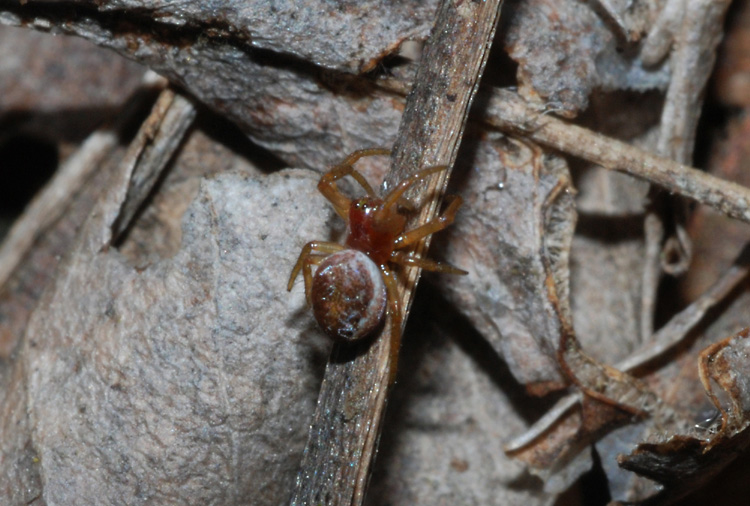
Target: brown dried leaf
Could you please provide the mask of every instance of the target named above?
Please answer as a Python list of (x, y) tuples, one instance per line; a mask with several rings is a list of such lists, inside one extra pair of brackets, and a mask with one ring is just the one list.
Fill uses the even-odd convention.
[(557, 348), (562, 324), (550, 298), (567, 299), (567, 256), (575, 220), (570, 177), (563, 159), (552, 155), (545, 155), (539, 149), (497, 134), (488, 134), (475, 147), (471, 163), (482, 169), (469, 172), (460, 185), (466, 205), (457, 218), (455, 226), (436, 239), (447, 260), (469, 271), (469, 276), (439, 280), (449, 297), (474, 324), (508, 364), (516, 380), (538, 395), (564, 386), (566, 381), (557, 366)]
[[(155, 4), (151, 9), (164, 13), (166, 20), (151, 20), (142, 15), (139, 4), (116, 14), (84, 8), (72, 9), (44, 2), (29, 2), (26, 6), (0, 6), (0, 23), (25, 26), (77, 35), (139, 61), (186, 88), (203, 102), (239, 124), (254, 141), (270, 149), (293, 165), (322, 168), (337, 161), (353, 150), (372, 145), (393, 145), (401, 108), (388, 98), (374, 96), (351, 82), (351, 76), (342, 72), (365, 66), (393, 51), (404, 38), (425, 35), (434, 6), (406, 3), (401, 7), (390, 2), (374, 1), (339, 10), (326, 3), (293, 4), (275, 7), (272, 2), (245, 3), (235, 6), (228, 2), (223, 8), (171, 3)], [(333, 30), (339, 37), (331, 37), (332, 30), (328, 24), (333, 19), (347, 20)], [(312, 63), (318, 63), (338, 70), (326, 71)], [(179, 26), (173, 21), (182, 15), (188, 16)], [(217, 30), (205, 30), (205, 23), (210, 23)], [(307, 25), (317, 20), (315, 30)], [(224, 13), (217, 19), (216, 12)]]
[[(664, 68), (646, 68), (633, 50), (621, 51), (621, 43), (611, 31), (609, 20), (592, 7), (595, 2), (582, 2), (574, 0), (518, 0), (507, 4), (504, 17), (507, 21), (505, 42), (508, 53), (519, 64), (518, 77), (520, 93), (528, 100), (545, 104), (548, 109), (572, 118), (587, 107), (592, 91), (597, 88), (644, 90), (665, 88), (669, 77)], [(650, 24), (656, 6), (649, 0), (627, 8), (625, 18), (630, 30), (641, 31)]]
[[(14, 503), (44, 497), (74, 504), (87, 496), (63, 495), (69, 491), (132, 498), (136, 480), (157, 500), (172, 492), (179, 502), (200, 487), (200, 500), (277, 502), (286, 482), (278, 480), (256, 496), (245, 495), (251, 472), (276, 472), (291, 480), (299, 450), (298, 437), (316, 388), (308, 343), (282, 341), (278, 315), (295, 315), (282, 323), (316, 336), (298, 288), (291, 300), (278, 290), (299, 244), (289, 238), (325, 237), (323, 202), (311, 203), (315, 178), (245, 177), (221, 175), (200, 183), (201, 170), (187, 171), (184, 157), (176, 163), (119, 248), (100, 252), (89, 227), (35, 314), (20, 360), (3, 367), (2, 414), (4, 452), (18, 457), (2, 471), (5, 482), (25, 485), (6, 492)], [(473, 146), (465, 147), (462, 165), (476, 167), (459, 185), (469, 200), (444, 249), (449, 260), (474, 272), (470, 277), (446, 281), (448, 296), (507, 361), (515, 378), (538, 393), (575, 380), (590, 396), (518, 455), (546, 470), (547, 490), (562, 490), (590, 463), (585, 446), (621, 423), (634, 421), (624, 411), (653, 417), (611, 434), (597, 445), (615, 497), (641, 501), (657, 493), (653, 483), (612, 473), (615, 454), (645, 440), (626, 465), (671, 485), (680, 470), (711, 475), (730, 461), (725, 447), (745, 447), (745, 375), (738, 336), (709, 351), (703, 364), (704, 376), (723, 385), (724, 428), (711, 440), (683, 427), (711, 407), (701, 387), (696, 353), (747, 323), (742, 298), (724, 314), (732, 323), (711, 323), (687, 350), (648, 364), (639, 380), (610, 367), (650, 336), (650, 310), (638, 306), (656, 284), (621, 255), (657, 257), (660, 248), (643, 249), (642, 227), (631, 227), (642, 210), (642, 187), (612, 206), (591, 196), (635, 185), (627, 178), (600, 186), (599, 174), (587, 169), (576, 173), (584, 219), (574, 247), (571, 285), (576, 339), (568, 312), (567, 265), (574, 215), (566, 162), (495, 133), (481, 133)], [(319, 169), (357, 147), (392, 144), (402, 102), (342, 73), (368, 69), (409, 37), (421, 37), (430, 21), (432, 5), (369, 3), (338, 11), (319, 5), (225, 4), (209, 13), (202, 5), (109, 3), (81, 2), (64, 5), (42, 2), (0, 7), (0, 22), (82, 35), (158, 69), (214, 109), (236, 121), (252, 139), (286, 160)], [(646, 70), (638, 57), (638, 38), (651, 30), (643, 58), (655, 63), (674, 40), (687, 56), (713, 51), (705, 41), (675, 37), (680, 2), (596, 2), (531, 0), (506, 4), (505, 44), (519, 65), (519, 87), (525, 96), (572, 117), (588, 105), (592, 117), (614, 113), (607, 101), (591, 100), (592, 89), (666, 89), (669, 65), (682, 65), (674, 75), (701, 74), (671, 79), (670, 90), (692, 86), (681, 98), (670, 98), (665, 117), (688, 116), (663, 122), (662, 140), (680, 153), (692, 152), (692, 126), (709, 58), (679, 59)], [(482, 453), (506, 434), (486, 438), (492, 419), (511, 416), (514, 431), (522, 431), (520, 419), (471, 367), (441, 343), (434, 361), (462, 379), (456, 389), (477, 392), (471, 400), (448, 388), (434, 399), (416, 400), (412, 415), (437, 415), (431, 434), (396, 434), (392, 474), (383, 470), (381, 498), (406, 504), (427, 493), (410, 476), (434, 477), (450, 453), (450, 492), (430, 499), (490, 503), (502, 488), (464, 480), (461, 470), (481, 468), (485, 483), (498, 473), (513, 481), (505, 460)], [(622, 129), (610, 130), (629, 139), (647, 136), (654, 116), (635, 121), (625, 104)], [(32, 283), (14, 285), (9, 301), (15, 304), (25, 287), (34, 287), (34, 302), (43, 287), (28, 269), (39, 258), (31, 255), (15, 275)], [(692, 24), (710, 23), (725, 2), (693, 2)], [(291, 220), (268, 203), (273, 192), (289, 192), (279, 207), (301, 206)], [(479, 435), (473, 423), (451, 424), (474, 406), (482, 406)], [(205, 139), (184, 147), (187, 158), (217, 145)], [(225, 169), (221, 149), (202, 163), (218, 172)], [(608, 298), (597, 307), (580, 297), (581, 290), (599, 296)], [(595, 228), (611, 218), (624, 226), (616, 232)], [(23, 320), (12, 332), (21, 333), (32, 303), (21, 301)], [(175, 458), (157, 450), (157, 438), (170, 442)], [(282, 374), (284, 368), (302, 374), (301, 386)], [(478, 449), (470, 456), (455, 456), (463, 444)], [(189, 206), (184, 237), (178, 228), (183, 210)], [(57, 262), (39, 262), (47, 278)], [(563, 339), (562, 374), (557, 362), (561, 334)], [(38, 241), (41, 255), (58, 251)], [(254, 453), (256, 436), (269, 446)], [(188, 487), (162, 488), (185, 478)], [(246, 173), (256, 170), (239, 160), (236, 166)], [(70, 233), (58, 254), (70, 250)], [(44, 491), (41, 476), (53, 477)], [(274, 399), (271, 410), (258, 399)], [(273, 464), (257, 464), (275, 453)], [(157, 474), (144, 473), (156, 461)], [(501, 406), (484, 406), (488, 397)], [(517, 500), (511, 493), (498, 502)], [(422, 456), (416, 463), (407, 450)]]
[[(750, 433), (747, 429), (750, 425), (750, 360), (750, 341), (748, 337), (750, 333), (747, 329), (707, 348), (702, 352), (699, 365), (702, 382), (710, 398), (721, 414), (721, 424), (706, 428), (708, 437), (674, 435), (664, 442), (654, 443), (641, 443), (628, 455), (618, 458), (619, 464), (624, 468), (638, 473), (668, 486), (666, 495), (677, 496), (701, 486), (734, 460), (750, 441)], [(715, 381), (721, 391), (715, 391), (712, 385)]]

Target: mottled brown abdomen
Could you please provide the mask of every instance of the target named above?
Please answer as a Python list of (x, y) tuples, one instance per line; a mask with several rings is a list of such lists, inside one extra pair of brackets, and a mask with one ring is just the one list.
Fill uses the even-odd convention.
[(355, 341), (370, 334), (381, 325), (386, 311), (387, 293), (380, 269), (366, 254), (356, 250), (350, 249), (329, 255), (319, 266), (313, 278), (312, 287), (312, 300), (314, 316), (321, 327), (329, 336), (337, 340), (347, 342)]

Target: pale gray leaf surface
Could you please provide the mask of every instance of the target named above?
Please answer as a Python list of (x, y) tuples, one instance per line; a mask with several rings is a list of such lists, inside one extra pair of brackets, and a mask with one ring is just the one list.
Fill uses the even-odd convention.
[[(632, 47), (623, 52), (622, 44), (612, 32), (606, 21), (594, 7), (595, 2), (581, 2), (577, 0), (519, 0), (507, 3), (508, 15), (503, 17), (507, 21), (505, 45), (510, 57), (518, 63), (519, 92), (528, 100), (540, 102), (553, 111), (568, 116), (574, 116), (588, 105), (590, 95), (596, 88), (645, 90), (665, 88), (670, 76), (667, 68), (659, 67), (645, 68)], [(654, 13), (654, 2), (637, 2), (638, 6), (625, 18), (636, 25), (649, 24)]]
[(43, 492), (40, 462), (31, 437), (27, 406), (27, 395), (25, 371), (19, 360), (10, 365), (0, 369), (0, 379), (3, 388), (0, 388), (0, 434), (2, 434), (2, 455), (0, 459), (0, 496), (3, 502), (10, 505), (46, 504), (38, 500)]
[[(89, 17), (98, 17), (115, 25), (139, 22), (175, 32), (205, 32), (208, 37), (246, 43), (250, 48), (267, 50), (282, 54), (288, 54), (321, 66), (355, 71), (372, 66), (377, 59), (383, 56), (381, 48), (394, 49), (396, 45), (406, 38), (423, 38), (427, 35), (436, 6), (435, 0), (416, 3), (375, 0), (360, 2), (341, 0), (326, 1), (262, 0), (243, 1), (227, 0), (212, 0), (208, 2), (172, 2), (160, 0), (117, 0), (104, 3), (92, 0), (68, 2), (86, 10)], [(46, 2), (33, 0), (28, 3), (30, 7)]]
[[(472, 167), (461, 181), (461, 194), (467, 203), (457, 216), (456, 225), (436, 237), (440, 249), (451, 263), (469, 271), (468, 276), (456, 277), (441, 276), (439, 281), (452, 301), (466, 314), (499, 354), (505, 358), (515, 378), (521, 383), (542, 392), (548, 388), (558, 388), (565, 382), (557, 366), (556, 355), (560, 334), (560, 321), (552, 306), (545, 281), (549, 275), (561, 286), (567, 285), (567, 261), (559, 272), (553, 272), (558, 257), (567, 257), (575, 219), (568, 171), (563, 159), (532, 150), (526, 145), (498, 134), (487, 134), (487, 140), (476, 144)], [(560, 209), (558, 222), (550, 218), (552, 208)], [(567, 298), (567, 293), (561, 291), (561, 298)]]
[[(571, 250), (571, 303), (576, 334), (586, 352), (596, 359), (611, 364), (624, 358), (650, 336), (643, 336), (641, 330), (641, 300), (643, 289), (644, 226), (643, 222), (649, 185), (626, 174), (619, 174), (586, 164), (573, 171), (576, 190), (576, 204), (579, 215)], [(595, 95), (583, 120), (593, 128), (618, 138), (627, 138), (632, 143), (645, 149), (651, 149), (655, 143), (658, 103), (656, 97), (624, 92)]]
[[(304, 305), (302, 293), (286, 294), (284, 281), (299, 246), (288, 238), (301, 230), (323, 233), (325, 213), (320, 213), (322, 198), (314, 194), (314, 180), (308, 173), (291, 171), (258, 179), (230, 173), (205, 181), (184, 219), (182, 248), (174, 257), (137, 271), (115, 250), (87, 252), (85, 240), (59, 273), (55, 283), (29, 325), (24, 360), (28, 375), (28, 409), (33, 443), (38, 452), (44, 486), (43, 497), (56, 504), (248, 504), (278, 504), (293, 481), (317, 387), (314, 355), (324, 352), (308, 319), (295, 317), (295, 310)], [(299, 214), (276, 219), (280, 203), (296, 208)]]

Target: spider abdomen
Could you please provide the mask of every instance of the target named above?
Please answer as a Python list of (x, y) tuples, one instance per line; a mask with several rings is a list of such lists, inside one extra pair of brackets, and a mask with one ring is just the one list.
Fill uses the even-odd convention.
[(321, 328), (330, 336), (335, 339), (348, 342), (355, 341), (369, 335), (381, 325), (385, 314), (387, 302), (387, 294), (381, 271), (377, 265), (363, 252), (352, 249), (348, 249), (330, 255), (321, 262), (313, 278), (312, 287), (312, 305), (314, 315)]

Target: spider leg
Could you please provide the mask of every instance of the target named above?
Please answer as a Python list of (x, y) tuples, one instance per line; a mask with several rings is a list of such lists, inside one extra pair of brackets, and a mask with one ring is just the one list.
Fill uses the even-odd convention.
[(333, 167), (330, 171), (323, 175), (318, 185), (318, 189), (332, 204), (337, 213), (344, 219), (347, 220), (351, 200), (341, 193), (336, 184), (336, 181), (344, 177), (349, 176), (353, 177), (363, 188), (369, 196), (375, 196), (375, 192), (363, 175), (354, 169), (353, 164), (363, 157), (390, 154), (390, 150), (383, 148), (372, 148), (358, 150), (352, 153), (344, 160)]
[(428, 271), (445, 273), (449, 274), (464, 275), (468, 274), (468, 272), (449, 264), (435, 261), (430, 259), (411, 256), (404, 252), (393, 252), (390, 258), (391, 261), (400, 265), (411, 266), (416, 266)]
[(442, 214), (423, 225), (399, 235), (394, 242), (394, 249), (400, 249), (415, 243), (423, 238), (443, 229), (453, 223), (457, 212), (462, 202), (461, 196), (449, 196), (450, 201), (448, 206)]
[(384, 265), (380, 265), (386, 287), (386, 290), (389, 303), (389, 313), (391, 317), (390, 356), (391, 359), (390, 382), (394, 382), (397, 369), (397, 364), (398, 356), (400, 351), (401, 331), (403, 320), (398, 299), (398, 282), (395, 273), (389, 269)]
[(398, 203), (398, 201), (407, 190), (413, 185), (425, 180), (428, 176), (448, 169), (447, 165), (442, 165), (427, 168), (419, 171), (400, 182), (390, 193), (384, 197), (383, 209), (389, 209)]
[(300, 271), (304, 267), (306, 259), (312, 255), (329, 254), (337, 252), (346, 249), (345, 246), (331, 242), (314, 241), (308, 243), (304, 246), (292, 271), (290, 277), (287, 287), (288, 291), (291, 291), (294, 282)]
[(312, 252), (304, 259), (302, 270), (304, 282), (306, 298), (308, 305), (312, 307), (312, 293), (313, 271), (312, 266), (318, 264), (327, 257), (330, 253), (320, 253)]

